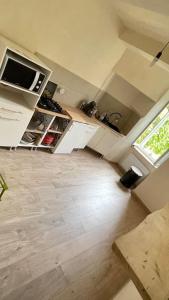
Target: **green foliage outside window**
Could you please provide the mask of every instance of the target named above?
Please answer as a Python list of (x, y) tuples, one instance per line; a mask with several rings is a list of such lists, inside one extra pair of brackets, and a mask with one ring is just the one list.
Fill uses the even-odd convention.
[(159, 123), (161, 119), (160, 120), (160, 116), (159, 116), (154, 119), (154, 120), (147, 128), (140, 136), (136, 141), (137, 144), (141, 144), (141, 143), (147, 136), (155, 127)]
[(159, 156), (163, 155), (168, 149), (169, 151), (169, 120), (168, 120), (162, 125), (164, 126), (160, 127), (158, 131), (152, 135), (152, 136), (145, 145), (145, 147), (150, 149), (152, 152)]
[[(142, 146), (143, 148), (148, 150), (157, 157), (159, 157), (164, 154), (168, 149), (169, 151), (169, 119), (168, 117), (162, 126), (161, 126), (156, 130), (154, 132), (150, 137), (146, 143)], [(152, 122), (138, 138), (136, 141), (136, 145), (140, 145), (144, 140), (152, 131), (166, 115), (169, 111), (169, 105), (167, 105), (162, 111)]]

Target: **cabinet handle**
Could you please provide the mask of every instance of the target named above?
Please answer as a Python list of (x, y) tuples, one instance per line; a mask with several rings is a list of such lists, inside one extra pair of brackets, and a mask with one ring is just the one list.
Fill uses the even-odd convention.
[(14, 111), (16, 110), (7, 109), (3, 107), (0, 107), (0, 111), (5, 111), (14, 113), (18, 114), (22, 114), (22, 112)]
[(9, 117), (5, 117), (0, 115), (0, 119), (2, 119), (10, 121), (21, 121), (18, 119), (14, 119)]

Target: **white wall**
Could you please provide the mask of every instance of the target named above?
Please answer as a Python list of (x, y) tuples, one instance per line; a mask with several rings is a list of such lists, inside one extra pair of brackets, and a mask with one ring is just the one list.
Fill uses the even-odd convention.
[(148, 208), (150, 211), (154, 211), (161, 208), (168, 202), (169, 202), (169, 160), (166, 161), (166, 162), (157, 169), (144, 180), (135, 190), (135, 192), (137, 195), (143, 202)]
[(166, 66), (162, 67), (159, 63), (154, 65), (153, 67), (150, 67), (150, 63), (152, 59), (151, 56), (149, 59), (142, 54), (136, 50), (127, 49), (115, 67), (113, 71), (127, 81), (141, 92), (154, 101), (158, 101), (162, 96), (169, 88), (169, 69), (166, 69)]
[(119, 162), (120, 160), (129, 149), (130, 149), (131, 145), (135, 140), (142, 132), (149, 123), (168, 102), (169, 100), (169, 89), (153, 107), (148, 113), (148, 114), (139, 120), (138, 122), (132, 129), (127, 136), (123, 137), (120, 141), (116, 143), (113, 148), (106, 156), (107, 159), (114, 162)]
[[(161, 42), (156, 40), (151, 37), (146, 36), (140, 33), (133, 31), (138, 29), (134, 27), (133, 26), (133, 30), (128, 29), (128, 28), (125, 29), (119, 37), (129, 45), (134, 47), (140, 49), (146, 53), (148, 53), (153, 56), (155, 56), (159, 51), (159, 50), (163, 48), (164, 44), (164, 42)], [(162, 61), (168, 64), (169, 62), (169, 47), (167, 47), (163, 53), (163, 54), (160, 59)], [(146, 30), (143, 34), (147, 34)], [(156, 38), (157, 40), (157, 36), (156, 34)]]
[(109, 5), (109, 1), (99, 0), (61, 0), (51, 0), (47, 1), (37, 0), (31, 0), (27, 1), (19, 0), (13, 0), (11, 1), (1, 1), (0, 8), (0, 32), (4, 35), (33, 52), (37, 52), (43, 55), (79, 76), (96, 86), (100, 87), (111, 71), (113, 67), (121, 56), (125, 48), (124, 43), (118, 37), (121, 29), (121, 25), (113, 12), (113, 8)]
[(110, 94), (113, 97), (129, 108), (137, 112), (140, 116), (144, 116), (150, 109), (154, 104), (154, 101), (153, 101), (137, 89), (126, 80), (116, 74), (115, 74), (106, 89), (106, 92)]

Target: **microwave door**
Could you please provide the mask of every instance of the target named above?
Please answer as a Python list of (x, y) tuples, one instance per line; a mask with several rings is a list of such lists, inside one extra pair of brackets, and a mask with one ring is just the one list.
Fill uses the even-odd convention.
[(40, 72), (38, 71), (36, 71), (36, 74), (33, 82), (29, 89), (29, 90), (33, 91), (36, 86), (36, 85), (38, 82), (40, 76)]
[(2, 74), (1, 79), (2, 80), (9, 83), (22, 87), (26, 89), (30, 89), (35, 81), (36, 79), (37, 71), (33, 69), (32, 69), (25, 65), (15, 60), (8, 57), (8, 58), (5, 65), (4, 70)]

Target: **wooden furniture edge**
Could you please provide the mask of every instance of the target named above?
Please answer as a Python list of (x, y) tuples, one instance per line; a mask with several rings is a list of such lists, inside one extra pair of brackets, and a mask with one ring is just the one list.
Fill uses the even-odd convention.
[(55, 112), (40, 108), (37, 106), (36, 105), (35, 110), (36, 110), (40, 112), (45, 114), (45, 113), (53, 116), (62, 118), (70, 120), (71, 118), (69, 114), (68, 115), (67, 110), (66, 112), (67, 114), (63, 114)]
[[(148, 294), (146, 290), (133, 270), (126, 260), (122, 253), (118, 247), (117, 242), (116, 244), (116, 240), (112, 245), (112, 251), (118, 256), (120, 260), (123, 264), (128, 273), (130, 278), (133, 282), (141, 296), (142, 296), (143, 300), (152, 300)], [(117, 239), (118, 241), (118, 238)]]

